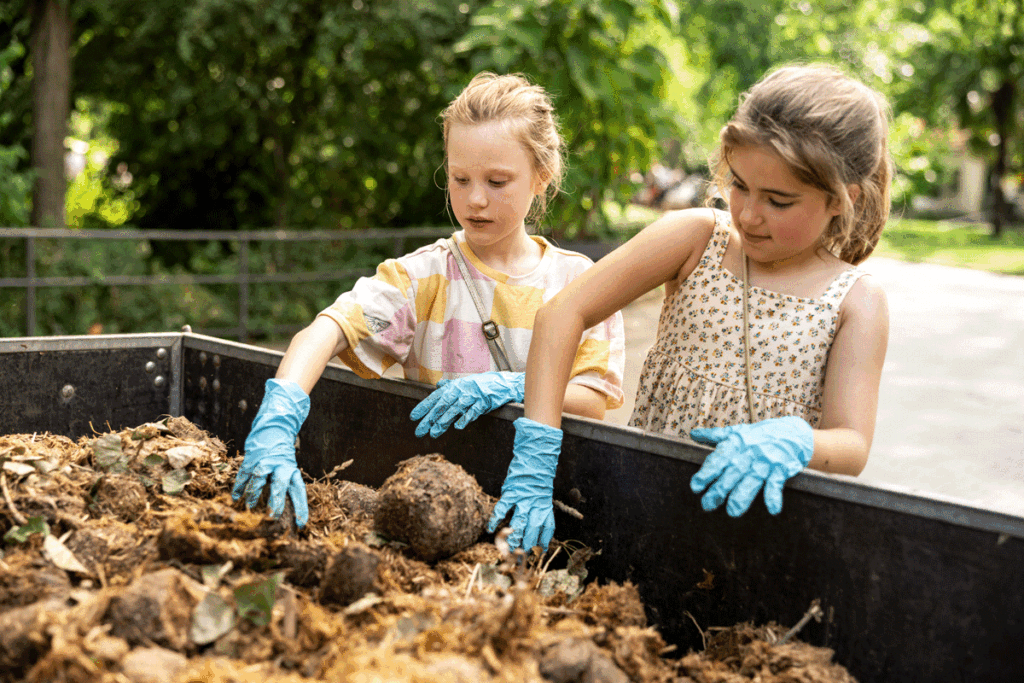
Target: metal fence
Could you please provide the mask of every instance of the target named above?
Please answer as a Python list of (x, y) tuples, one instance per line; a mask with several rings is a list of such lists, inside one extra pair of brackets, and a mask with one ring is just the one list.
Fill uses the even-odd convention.
[[(369, 241), (391, 243), (394, 258), (406, 253), (408, 241), (448, 237), (453, 231), (453, 227), (421, 227), (400, 229), (373, 229), (353, 231), (291, 231), (287, 230), (239, 231), (109, 230), (83, 230), (28, 228), (0, 228), (0, 239), (23, 239), (25, 244), (25, 277), (0, 277), (0, 288), (24, 289), (26, 294), (26, 331), (28, 336), (35, 336), (37, 325), (37, 297), (39, 290), (51, 287), (72, 287), (94, 285), (121, 286), (233, 284), (239, 288), (238, 305), (238, 323), (236, 327), (203, 329), (204, 333), (219, 336), (233, 336), (242, 341), (247, 341), (250, 335), (249, 321), (250, 285), (260, 283), (300, 283), (349, 279), (372, 274), (373, 268), (279, 273), (250, 273), (248, 264), (250, 245), (255, 242), (308, 242)], [(120, 240), (137, 242), (142, 240), (163, 241), (212, 241), (233, 242), (238, 244), (239, 269), (236, 275), (118, 275), (43, 277), (37, 275), (36, 245), (41, 240)], [(259, 331), (273, 334), (295, 330), (295, 326), (277, 326)]]

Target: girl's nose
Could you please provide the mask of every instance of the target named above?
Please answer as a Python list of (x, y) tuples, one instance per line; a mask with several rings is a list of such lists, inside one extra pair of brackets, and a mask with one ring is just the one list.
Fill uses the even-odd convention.
[(743, 206), (739, 216), (744, 223), (755, 224), (759, 221), (759, 215), (756, 203), (753, 198), (748, 196), (743, 201)]
[(487, 198), (485, 190), (480, 184), (474, 184), (470, 192), (469, 199), (470, 205), (477, 207), (482, 207), (487, 205)]

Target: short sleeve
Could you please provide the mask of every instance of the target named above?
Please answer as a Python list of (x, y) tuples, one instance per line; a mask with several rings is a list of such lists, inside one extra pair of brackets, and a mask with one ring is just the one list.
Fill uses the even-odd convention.
[(332, 319), (340, 326), (348, 342), (348, 347), (338, 358), (360, 376), (366, 378), (378, 378), (392, 364), (405, 361), (413, 341), (416, 327), (415, 294), (413, 282), (399, 259), (389, 259), (379, 265), (373, 277), (359, 279), (351, 290), (340, 295), (333, 304), (318, 314)]
[(614, 315), (584, 332), (577, 350), (570, 376), (570, 383), (586, 386), (606, 395), (606, 409), (612, 410), (620, 407), (624, 404), (623, 379), (625, 359), (625, 342), (623, 316), (617, 311)]

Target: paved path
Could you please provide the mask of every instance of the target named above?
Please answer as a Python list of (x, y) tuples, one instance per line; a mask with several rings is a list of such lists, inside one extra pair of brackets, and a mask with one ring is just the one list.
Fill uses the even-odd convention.
[[(1024, 516), (1024, 278), (994, 275), (971, 270), (872, 258), (863, 266), (878, 278), (887, 294), (890, 310), (890, 340), (881, 385), (878, 421), (871, 455), (861, 478), (955, 498)], [(628, 420), (643, 359), (654, 340), (661, 303), (660, 293), (653, 292), (623, 309), (627, 339), (626, 406), (608, 413), (607, 420), (624, 425)]]

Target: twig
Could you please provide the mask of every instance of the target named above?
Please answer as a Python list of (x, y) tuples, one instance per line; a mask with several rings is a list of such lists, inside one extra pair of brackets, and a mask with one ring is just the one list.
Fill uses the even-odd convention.
[(94, 562), (94, 566), (97, 575), (100, 581), (101, 588), (106, 589), (108, 586), (108, 581), (102, 560)]
[(556, 546), (554, 550), (540, 569), (541, 576), (547, 573), (549, 567), (552, 562), (562, 549), (562, 546)]
[(806, 613), (802, 617), (793, 628), (792, 628), (776, 643), (780, 645), (786, 642), (803, 628), (812, 618), (819, 622), (823, 616), (823, 612), (818, 599), (814, 599)]
[(284, 590), (284, 613), (282, 621), (282, 632), (284, 637), (289, 640), (294, 640), (297, 635), (297, 608), (295, 591), (288, 585), (282, 587)]
[(9, 491), (6, 477), (6, 473), (0, 470), (0, 487), (2, 487), (3, 496), (16, 522), (20, 525), (24, 525), (28, 523), (28, 521), (16, 508)]
[(352, 465), (355, 460), (351, 459), (334, 467), (331, 471), (327, 473), (323, 476), (323, 480), (326, 481), (331, 479), (341, 473), (345, 469)]
[(558, 500), (553, 500), (554, 506), (560, 510), (579, 520), (585, 519), (582, 513), (562, 502)]
[(699, 625), (694, 616), (688, 611), (684, 610), (684, 614), (689, 617), (694, 624), (700, 634), (702, 638), (702, 649), (705, 650), (707, 649), (707, 645), (706, 636), (704, 631)]
[(561, 607), (545, 607), (542, 608), (546, 614), (563, 615), (571, 616), (584, 614), (584, 612), (580, 610)]
[(464, 595), (464, 599), (468, 599), (470, 594), (472, 590), (478, 574), (480, 567), (480, 563), (476, 563), (472, 573), (467, 584), (466, 589)]

